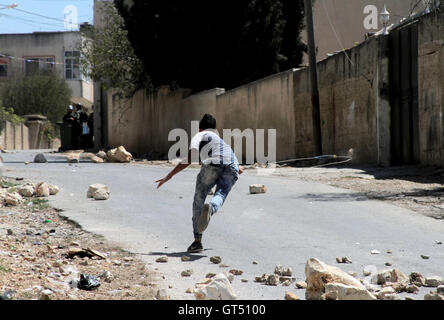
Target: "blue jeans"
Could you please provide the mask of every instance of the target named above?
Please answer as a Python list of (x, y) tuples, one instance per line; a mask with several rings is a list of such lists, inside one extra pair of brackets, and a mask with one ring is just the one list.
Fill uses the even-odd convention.
[(201, 239), (202, 235), (197, 232), (197, 222), (199, 218), (207, 196), (211, 189), (216, 185), (216, 190), (214, 195), (210, 202), (210, 205), (212, 209), (212, 214), (216, 213), (222, 206), (232, 187), (238, 179), (238, 171), (237, 166), (223, 166), (202, 165), (200, 172), (197, 177), (193, 206), (193, 230), (195, 239)]

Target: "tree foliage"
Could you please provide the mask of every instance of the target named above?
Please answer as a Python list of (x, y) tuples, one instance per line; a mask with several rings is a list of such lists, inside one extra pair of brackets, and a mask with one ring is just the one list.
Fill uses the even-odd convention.
[(64, 79), (54, 75), (34, 75), (21, 78), (15, 78), (2, 84), (0, 88), (0, 98), (2, 106), (7, 110), (13, 109), (16, 114), (21, 116), (25, 115), (36, 114), (44, 115), (54, 124), (62, 119), (67, 107), (70, 103), (71, 94), (71, 90), (66, 83)]
[(112, 4), (104, 6), (101, 13), (104, 25), (100, 28), (88, 25), (81, 28), (83, 39), (80, 45), (80, 49), (82, 53), (81, 61), (82, 73), (86, 76), (96, 81), (101, 81), (106, 88), (112, 88), (122, 95), (131, 96), (140, 88), (149, 88), (150, 84), (149, 79), (144, 71), (143, 65), (136, 55), (129, 41), (127, 32), (123, 27), (123, 19)]
[(144, 1), (122, 0), (113, 0), (124, 20), (130, 42), (137, 56), (142, 60), (146, 73), (149, 74), (155, 86), (166, 85), (191, 88), (195, 91), (216, 87), (232, 88), (299, 65), (302, 61), (302, 53), (303, 45), (300, 40), (299, 34), (303, 26), (303, 0), (148, 0)]

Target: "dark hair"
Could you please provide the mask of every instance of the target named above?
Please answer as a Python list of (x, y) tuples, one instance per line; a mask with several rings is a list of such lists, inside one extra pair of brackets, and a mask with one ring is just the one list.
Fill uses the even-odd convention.
[(216, 129), (216, 120), (213, 116), (209, 114), (205, 114), (201, 120), (199, 124), (199, 129), (203, 130), (210, 129)]
[(76, 108), (77, 110), (81, 110), (83, 106), (80, 104), (76, 104)]

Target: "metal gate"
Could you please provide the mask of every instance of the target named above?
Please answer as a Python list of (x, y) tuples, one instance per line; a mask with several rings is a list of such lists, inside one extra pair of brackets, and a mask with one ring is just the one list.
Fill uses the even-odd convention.
[(391, 127), (391, 153), (392, 165), (404, 165), (419, 163), (419, 129), (418, 106), (418, 24), (414, 22), (390, 32), (390, 81)]

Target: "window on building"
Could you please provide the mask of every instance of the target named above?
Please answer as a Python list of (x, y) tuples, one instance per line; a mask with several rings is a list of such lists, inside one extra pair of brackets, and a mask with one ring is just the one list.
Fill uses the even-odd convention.
[(65, 78), (68, 79), (77, 80), (81, 79), (80, 68), (79, 66), (80, 62), (80, 51), (66, 51), (65, 54)]
[(53, 72), (54, 72), (54, 58), (39, 57), (37, 58), (25, 58), (25, 74), (26, 76), (35, 75), (42, 75), (49, 74)]

